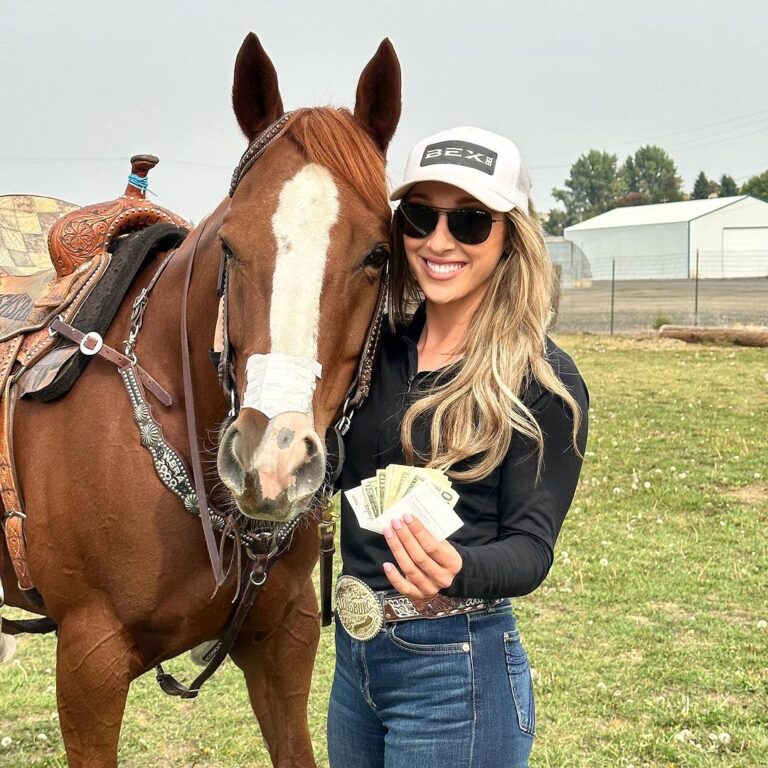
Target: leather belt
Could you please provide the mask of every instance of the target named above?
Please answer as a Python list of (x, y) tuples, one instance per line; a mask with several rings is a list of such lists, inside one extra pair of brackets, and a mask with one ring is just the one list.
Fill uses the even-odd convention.
[(413, 600), (403, 595), (387, 593), (381, 597), (383, 606), (385, 623), (410, 620), (422, 618), (433, 619), (462, 614), (483, 610), (502, 602), (505, 598), (490, 600), (479, 598), (462, 598), (445, 596), (439, 594), (429, 599)]
[(427, 599), (413, 600), (399, 593), (375, 592), (363, 582), (355, 577), (345, 575), (338, 578), (336, 592), (336, 614), (349, 635), (358, 640), (368, 640), (376, 636), (385, 623), (423, 619), (435, 619), (481, 611), (503, 602), (505, 598), (488, 600), (480, 598), (461, 598), (438, 595)]

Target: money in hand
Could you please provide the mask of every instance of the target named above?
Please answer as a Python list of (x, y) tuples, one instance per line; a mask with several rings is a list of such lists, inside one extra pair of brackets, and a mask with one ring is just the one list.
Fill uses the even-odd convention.
[(417, 517), (438, 540), (445, 538), (462, 526), (462, 521), (453, 510), (459, 497), (445, 474), (441, 470), (392, 464), (384, 470), (377, 470), (375, 477), (364, 479), (361, 485), (344, 492), (362, 528), (382, 534), (385, 526), (408, 512)]

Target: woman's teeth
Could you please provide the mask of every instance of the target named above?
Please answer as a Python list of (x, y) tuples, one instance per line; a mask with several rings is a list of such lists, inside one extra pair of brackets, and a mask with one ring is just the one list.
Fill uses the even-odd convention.
[(462, 263), (440, 264), (426, 260), (425, 260), (430, 270), (442, 274), (448, 274), (456, 272), (466, 266)]

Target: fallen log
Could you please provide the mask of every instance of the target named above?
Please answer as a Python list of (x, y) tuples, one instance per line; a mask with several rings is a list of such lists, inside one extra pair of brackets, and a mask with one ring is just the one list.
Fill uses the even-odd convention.
[(727, 328), (690, 326), (664, 325), (659, 328), (659, 337), (678, 339), (690, 343), (726, 343), (740, 346), (759, 347), (768, 347), (768, 327), (752, 328)]

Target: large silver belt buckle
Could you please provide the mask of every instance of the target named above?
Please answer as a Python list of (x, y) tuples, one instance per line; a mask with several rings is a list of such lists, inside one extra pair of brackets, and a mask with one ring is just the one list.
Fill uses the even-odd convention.
[(372, 589), (359, 579), (348, 575), (343, 575), (337, 580), (336, 595), (336, 609), (337, 615), (348, 634), (355, 639), (365, 641), (374, 637), (382, 628), (384, 621), (384, 614), (382, 604)]

